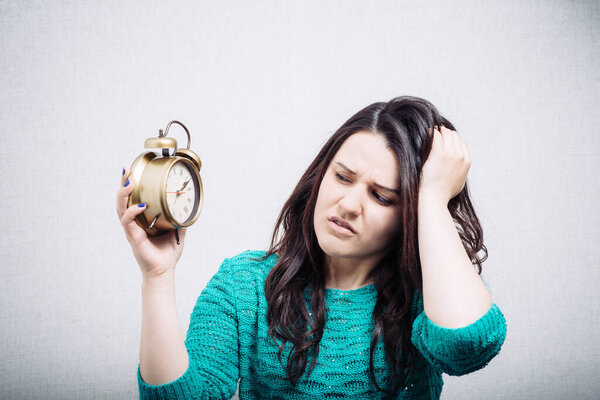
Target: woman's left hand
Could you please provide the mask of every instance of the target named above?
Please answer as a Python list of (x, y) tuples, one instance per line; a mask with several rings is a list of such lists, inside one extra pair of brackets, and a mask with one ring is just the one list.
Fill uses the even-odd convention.
[(452, 130), (442, 126), (440, 131), (436, 128), (433, 132), (433, 142), (431, 151), (422, 169), (419, 193), (419, 197), (425, 194), (435, 196), (446, 204), (451, 199), (461, 192), (464, 187), (469, 169), (471, 164), (470, 155), (466, 144), (456, 132)]

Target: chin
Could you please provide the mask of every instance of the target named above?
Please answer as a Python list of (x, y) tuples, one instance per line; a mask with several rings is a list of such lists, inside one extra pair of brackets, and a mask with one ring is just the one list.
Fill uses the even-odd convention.
[(352, 258), (361, 257), (361, 254), (358, 254), (357, 250), (358, 250), (355, 240), (347, 241), (339, 238), (328, 231), (327, 222), (326, 220), (320, 227), (320, 229), (315, 229), (315, 236), (320, 247), (324, 254), (330, 257), (341, 258)]
[(330, 257), (343, 258), (352, 258), (356, 256), (356, 254), (351, 254), (356, 251), (356, 247), (338, 240), (334, 237), (319, 238), (317, 235), (317, 240), (320, 247), (324, 254)]

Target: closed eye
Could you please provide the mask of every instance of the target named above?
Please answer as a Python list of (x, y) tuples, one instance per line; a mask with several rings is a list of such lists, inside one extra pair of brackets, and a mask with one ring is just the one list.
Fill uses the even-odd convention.
[[(378, 201), (384, 205), (389, 205), (393, 204), (393, 202), (384, 197), (383, 197), (376, 192), (373, 192), (374, 196)], [(344, 176), (338, 173), (335, 174), (335, 175), (337, 179), (343, 182), (350, 182), (350, 180)]]
[(338, 179), (345, 182), (349, 182), (351, 181), (342, 175), (338, 173), (337, 173), (335, 174)]
[(391, 201), (381, 196), (376, 192), (374, 192), (374, 196), (381, 202), (386, 205), (391, 205), (392, 203)]

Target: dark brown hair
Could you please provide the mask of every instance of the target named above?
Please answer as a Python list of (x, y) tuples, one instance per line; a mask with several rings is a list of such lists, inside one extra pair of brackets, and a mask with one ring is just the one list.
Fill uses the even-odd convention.
[[(277, 219), (266, 258), (275, 253), (280, 257), (266, 279), (265, 292), (268, 303), (267, 318), (270, 336), (281, 341), (279, 348), (279, 360), (286, 343), (292, 343), (286, 371), (288, 379), (293, 385), (304, 374), (310, 354), (311, 359), (308, 375), (312, 372), (319, 353), (319, 345), (327, 318), (323, 299), (325, 288), (324, 255), (317, 241), (313, 223), (314, 210), (321, 181), (331, 161), (344, 141), (355, 132), (366, 131), (381, 135), (398, 160), (399, 185), (401, 196), (401, 228), (388, 253), (370, 272), (368, 279), (374, 281), (378, 296), (373, 312), (374, 330), (371, 340), (369, 374), (371, 379), (380, 391), (391, 392), (378, 386), (373, 369), (373, 351), (382, 334), (386, 354), (391, 370), (392, 393), (406, 385), (414, 371), (417, 350), (411, 342), (412, 324), (411, 306), (416, 289), (422, 294), (422, 279), (417, 238), (417, 215), (418, 193), (421, 171), (431, 149), (433, 139), (428, 129), (444, 126), (455, 131), (454, 126), (440, 114), (430, 102), (417, 97), (403, 96), (384, 102), (375, 103), (361, 110), (344, 123), (325, 144), (301, 178)], [(468, 255), (481, 275), (481, 264), (487, 259), (487, 250), (483, 243), (483, 233), (468, 194), (468, 187), (466, 183), (461, 192), (449, 201), (448, 207)], [(304, 293), (309, 284), (312, 288), (311, 306), (313, 311), (311, 319), (304, 298)], [(396, 381), (397, 376), (401, 378), (400, 385)]]

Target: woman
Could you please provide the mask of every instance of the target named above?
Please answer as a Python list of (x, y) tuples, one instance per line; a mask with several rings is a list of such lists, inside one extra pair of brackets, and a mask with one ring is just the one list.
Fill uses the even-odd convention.
[[(176, 245), (173, 233), (150, 239), (133, 220), (145, 207), (126, 207), (131, 187), (123, 173), (124, 186), (119, 189), (117, 211), (143, 275), (143, 316), (138, 380), (141, 398), (231, 398), (239, 377), (239, 399), (277, 398), (282, 399), (327, 398), (439, 399), (443, 383), (441, 374), (461, 375), (483, 368), (498, 352), (506, 336), (506, 322), (481, 279), (481, 264), (487, 257), (481, 228), (468, 195), (466, 178), (470, 163), (468, 148), (449, 121), (442, 117), (431, 103), (419, 98), (406, 96), (368, 106), (353, 116), (329, 139), (301, 179), (280, 213), (268, 251), (248, 251), (225, 260), (200, 296), (192, 314), (185, 343), (180, 330), (175, 302), (174, 269), (183, 247)], [(183, 245), (184, 229), (179, 235)]]

